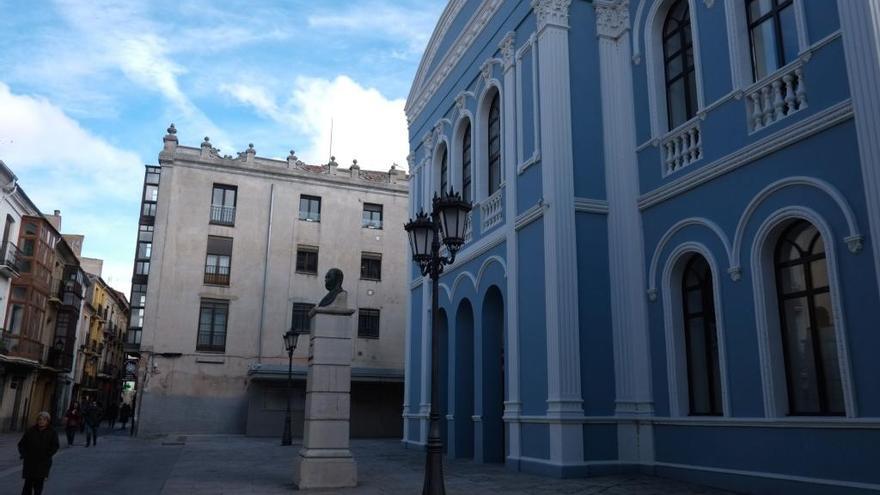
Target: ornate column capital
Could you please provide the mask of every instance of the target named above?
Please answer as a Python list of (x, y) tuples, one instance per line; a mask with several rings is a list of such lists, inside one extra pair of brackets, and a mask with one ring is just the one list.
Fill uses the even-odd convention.
[(515, 32), (512, 31), (507, 33), (500, 43), (499, 47), (504, 70), (505, 72), (514, 65), (515, 51)]
[(629, 0), (595, 0), (594, 7), (596, 12), (597, 34), (600, 38), (606, 38), (612, 40), (616, 40), (630, 29), (629, 8)]
[(546, 26), (554, 26), (567, 29), (569, 27), (568, 23), (569, 11), (571, 0), (531, 0), (531, 5), (537, 17), (537, 31), (540, 33)]

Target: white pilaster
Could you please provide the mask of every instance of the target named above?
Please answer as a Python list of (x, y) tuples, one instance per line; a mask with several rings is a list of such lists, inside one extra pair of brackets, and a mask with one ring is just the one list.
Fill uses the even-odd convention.
[(877, 91), (877, 82), (880, 78), (880, 0), (838, 0), (838, 5), (847, 70), (859, 146), (859, 152), (865, 192), (869, 225), (869, 239), (874, 260), (875, 276), (880, 290), (880, 95)]
[[(548, 209), (544, 212), (545, 289), (548, 364), (548, 415), (558, 420), (583, 416), (581, 387), (578, 307), (577, 261), (576, 250), (573, 175), (568, 24), (570, 0), (532, 0), (531, 4), (536, 14), (539, 61), (538, 75), (540, 95), (543, 197)], [(583, 459), (582, 425), (559, 421), (550, 424), (550, 457), (554, 464), (580, 463)]]
[(615, 369), (616, 415), (634, 417), (633, 422), (621, 422), (618, 429), (619, 455), (622, 462), (638, 462), (651, 461), (653, 457), (653, 442), (649, 427), (641, 425), (634, 418), (652, 414), (652, 408), (646, 303), (644, 293), (644, 253), (640, 214), (637, 207), (638, 179), (631, 59), (631, 49), (628, 0), (595, 0), (595, 5), (599, 43), (606, 191), (609, 208), (608, 221), (610, 283)]
[(431, 314), (430, 309), (431, 305), (430, 290), (431, 284), (429, 278), (425, 277), (421, 286), (422, 292), (421, 343), (421, 349), (420, 370), (421, 374), (419, 422), (421, 427), (419, 441), (426, 444), (428, 433), (431, 392), (430, 388), (431, 352)]
[(506, 292), (507, 296), (506, 307), (506, 386), (507, 396), (504, 406), (504, 417), (509, 431), (508, 457), (514, 460), (520, 458), (520, 430), (519, 417), (521, 409), (519, 382), (519, 373), (520, 357), (518, 333), (518, 265), (517, 242), (514, 218), (516, 217), (516, 173), (517, 161), (516, 122), (519, 117), (516, 112), (515, 44), (515, 32), (508, 32), (499, 45), (504, 72), (503, 111), (503, 149), (505, 192), (505, 224), (507, 269)]

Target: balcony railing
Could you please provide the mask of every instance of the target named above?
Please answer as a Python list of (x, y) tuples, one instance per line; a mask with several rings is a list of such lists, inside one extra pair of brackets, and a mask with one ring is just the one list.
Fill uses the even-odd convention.
[(503, 222), (503, 195), (504, 187), (501, 187), (480, 204), (481, 212), (481, 232), (485, 232)]
[(16, 245), (10, 242), (5, 242), (0, 247), (0, 275), (7, 277), (7, 278), (16, 276), (20, 273), (21, 269), (19, 262), (20, 258), (23, 254), (17, 247)]
[(204, 284), (228, 286), (230, 279), (230, 267), (226, 266), (206, 265), (204, 275)]
[(703, 154), (701, 130), (698, 118), (693, 122), (671, 132), (661, 143), (661, 147), (663, 159), (663, 175), (664, 177), (702, 158)]
[(212, 205), (211, 208), (211, 212), (210, 223), (230, 226), (234, 225), (236, 209), (236, 207)]
[(760, 82), (746, 92), (745, 97), (749, 126), (749, 132), (755, 132), (773, 124), (807, 107), (806, 87), (803, 75), (802, 62), (798, 61), (767, 79)]
[(12, 357), (19, 357), (39, 362), (43, 358), (44, 346), (40, 341), (29, 337), (18, 334), (13, 334), (5, 330), (0, 329), (0, 354), (6, 355)]
[(471, 242), (473, 237), (472, 224), (472, 216), (473, 212), (471, 211), (466, 214), (464, 233), (464, 243), (466, 244)]

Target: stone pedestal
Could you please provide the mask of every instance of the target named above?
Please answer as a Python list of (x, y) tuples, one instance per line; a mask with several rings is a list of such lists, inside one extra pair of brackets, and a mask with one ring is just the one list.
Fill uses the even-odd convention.
[(354, 310), (348, 309), (344, 296), (331, 306), (316, 309), (311, 323), (312, 331), (310, 338), (309, 367), (307, 379), (303, 447), (294, 461), (294, 483), (301, 489), (354, 487), (357, 483), (357, 467), (350, 450), (350, 392), (352, 355), (353, 351), (350, 319)]

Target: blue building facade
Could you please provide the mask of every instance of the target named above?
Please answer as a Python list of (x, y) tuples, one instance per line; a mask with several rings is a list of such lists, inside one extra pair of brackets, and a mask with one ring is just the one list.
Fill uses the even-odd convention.
[[(432, 195), (451, 186), (474, 202), (466, 244), (439, 280), (442, 433), (448, 457), (503, 463), (513, 469), (569, 477), (636, 469), (750, 492), (851, 493), (880, 491), (880, 365), (873, 353), (880, 349), (880, 164), (880, 0), (450, 0), (423, 55), (406, 107), (410, 130), (411, 214), (429, 208)], [(430, 407), (430, 284), (413, 264), (406, 349), (404, 444), (425, 445)]]

